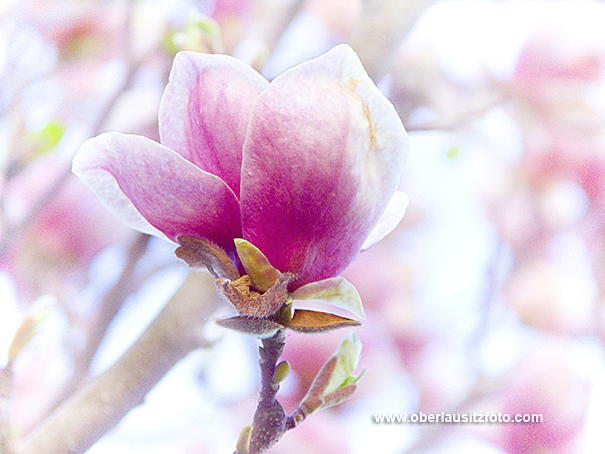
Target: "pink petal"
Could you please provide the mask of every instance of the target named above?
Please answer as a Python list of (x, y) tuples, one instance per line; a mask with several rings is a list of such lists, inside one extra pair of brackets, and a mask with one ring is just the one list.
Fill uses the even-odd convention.
[(392, 231), (394, 230), (403, 218), (409, 203), (409, 196), (401, 191), (395, 191), (385, 210), (372, 230), (362, 246), (362, 250), (366, 250), (376, 243), (381, 240)]
[(397, 187), (409, 145), (407, 136), (399, 117), (390, 103), (376, 88), (363, 69), (355, 53), (347, 45), (341, 45), (321, 57), (293, 68), (274, 80), (258, 99), (251, 117), (244, 149), (241, 192), (243, 233), (245, 238), (262, 250), (272, 264), (282, 272), (290, 271), (300, 275), (296, 286), (338, 275), (355, 258), (366, 238), (382, 214)]
[(178, 235), (196, 236), (209, 240), (233, 255), (235, 251), (233, 238), (240, 236), (240, 225), (239, 204), (235, 196), (225, 183), (217, 177), (201, 170), (171, 150), (153, 141), (143, 137), (118, 133), (106, 133), (85, 141), (73, 160), (73, 171), (83, 182), (93, 189), (99, 198), (112, 212), (126, 223), (144, 232), (155, 234), (159, 231), (173, 242)]
[(180, 52), (175, 58), (167, 86), (160, 106), (159, 121), (161, 142), (204, 170), (220, 177), (239, 197), (242, 150), (249, 118), (254, 101), (260, 92), (268, 86), (268, 82), (248, 65), (230, 56), (201, 54), (190, 52)]

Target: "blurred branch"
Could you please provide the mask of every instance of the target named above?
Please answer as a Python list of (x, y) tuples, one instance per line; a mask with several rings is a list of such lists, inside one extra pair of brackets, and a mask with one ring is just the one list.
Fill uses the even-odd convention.
[(10, 410), (10, 397), (13, 384), (13, 374), (11, 365), (9, 364), (4, 368), (0, 368), (0, 454), (4, 454), (8, 452), (7, 447), (11, 439)]
[(207, 319), (218, 305), (212, 277), (205, 273), (195, 274), (191, 272), (183, 284), (137, 341), (105, 372), (87, 386), (81, 389), (62, 404), (26, 438), (15, 442), (13, 453), (18, 454), (50, 454), (83, 453), (111, 429), (133, 408), (143, 403), (145, 395), (154, 387), (167, 372), (191, 351), (208, 345), (201, 332)]
[(136, 265), (145, 252), (149, 241), (149, 235), (139, 233), (130, 247), (122, 273), (115, 284), (104, 297), (97, 312), (96, 319), (91, 323), (90, 328), (84, 349), (78, 353), (74, 361), (74, 370), (70, 380), (59, 394), (55, 404), (51, 406), (51, 412), (75, 391), (88, 374), (90, 365), (100, 345), (104, 338), (108, 328), (122, 306), (125, 300), (134, 290), (133, 282), (134, 278), (134, 272)]
[[(3, 235), (0, 244), (0, 257), (4, 254), (15, 237), (35, 219), (40, 213), (57, 195), (71, 176), (71, 165), (68, 165), (55, 180), (39, 199), (34, 203), (25, 217), (19, 222), (7, 228)], [(140, 63), (130, 67), (127, 75), (120, 87), (108, 102), (93, 126), (91, 137), (99, 134), (113, 107), (118, 99), (130, 85), (137, 69), (140, 67)]]
[[(504, 380), (502, 376), (493, 377), (482, 375), (479, 355), (487, 334), (490, 313), (497, 299), (497, 292), (499, 288), (499, 278), (498, 271), (506, 251), (505, 245), (500, 239), (493, 252), (489, 265), (486, 270), (486, 279), (487, 283), (484, 296), (478, 305), (480, 319), (474, 331), (470, 333), (467, 344), (468, 359), (472, 367), (477, 373), (477, 377), (472, 388), (461, 401), (443, 412), (450, 414), (457, 414), (466, 413), (472, 410), (473, 406), (480, 404), (483, 400), (490, 397), (501, 388)], [(438, 446), (441, 440), (445, 439), (447, 432), (456, 429), (456, 425), (445, 423), (437, 423), (433, 424), (422, 425), (422, 431), (412, 446), (407, 450), (406, 454), (422, 453)]]
[[(57, 195), (72, 174), (71, 169), (71, 165), (68, 165), (58, 176), (55, 180), (39, 199), (32, 205), (27, 214), (22, 220), (14, 225), (9, 226), (2, 234), (2, 239), (0, 243), (0, 257), (2, 257), (16, 236), (34, 220), (40, 213)], [(140, 67), (144, 59), (137, 61), (133, 61), (130, 50), (127, 46), (124, 52), (128, 66), (127, 73), (121, 85), (107, 102), (94, 123), (91, 127), (91, 137), (97, 135), (102, 132), (102, 129), (117, 101), (130, 86), (135, 74)], [(128, 6), (123, 29), (124, 38), (123, 42), (127, 44), (130, 31), (130, 25), (132, 13), (132, 1), (127, 1)]]
[(455, 131), (464, 127), (476, 120), (482, 118), (495, 108), (505, 103), (511, 99), (509, 96), (498, 94), (484, 100), (461, 114), (454, 117), (450, 116), (449, 118), (439, 120), (432, 122), (416, 124), (406, 124), (406, 131), (410, 132), (415, 131), (432, 131), (436, 130), (447, 131)]
[(411, 30), (424, 11), (433, 4), (436, 0), (370, 0), (364, 3), (364, 11), (358, 25), (353, 31), (349, 43), (358, 54), (366, 70), (372, 79), (378, 82), (386, 73), (389, 69), (391, 60), (404, 38)]
[[(470, 412), (474, 406), (481, 403), (481, 401), (494, 395), (495, 392), (502, 389), (503, 377), (490, 377), (480, 376), (475, 382), (474, 386), (462, 401), (444, 412), (447, 414), (461, 414)], [(421, 424), (422, 431), (413, 444), (405, 452), (405, 454), (419, 454), (438, 447), (446, 438), (449, 431), (453, 431), (459, 427), (457, 424), (445, 423), (436, 423), (432, 424)]]
[(302, 7), (303, 1), (299, 0), (279, 1), (281, 0), (262, 0), (255, 3), (254, 19), (251, 26), (250, 35), (256, 37), (272, 51), (292, 20)]

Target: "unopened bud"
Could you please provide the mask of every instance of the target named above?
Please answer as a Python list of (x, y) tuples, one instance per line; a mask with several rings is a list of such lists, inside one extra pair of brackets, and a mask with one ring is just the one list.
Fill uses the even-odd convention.
[(290, 371), (290, 363), (287, 361), (283, 361), (278, 364), (277, 365), (274, 371), (272, 378), (272, 382), (275, 383), (279, 383), (286, 379)]
[(252, 428), (251, 424), (243, 428), (239, 436), (236, 446), (236, 454), (248, 454), (249, 452)]

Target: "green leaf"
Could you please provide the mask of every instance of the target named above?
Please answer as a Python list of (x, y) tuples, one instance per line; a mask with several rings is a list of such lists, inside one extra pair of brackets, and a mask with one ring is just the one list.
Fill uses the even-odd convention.
[(185, 50), (197, 52), (214, 53), (224, 53), (223, 48), (220, 25), (210, 17), (197, 14), (192, 14), (184, 28), (169, 35), (166, 44), (167, 50), (174, 54), (180, 51)]
[(330, 381), (325, 388), (323, 394), (325, 396), (335, 391), (343, 385), (357, 366), (360, 358), (362, 345), (356, 333), (349, 333), (344, 338), (334, 356), (336, 359), (336, 364), (330, 377)]
[(355, 287), (343, 277), (335, 277), (310, 283), (296, 289), (291, 295), (293, 300), (318, 300), (349, 311), (362, 319), (366, 319), (361, 299)]
[(460, 147), (456, 145), (449, 148), (446, 153), (446, 157), (450, 159), (457, 158), (460, 152)]
[(238, 255), (246, 272), (252, 280), (254, 286), (259, 292), (264, 293), (276, 283), (281, 273), (271, 265), (269, 261), (261, 251), (251, 243), (243, 239), (234, 239)]
[(303, 401), (299, 405), (298, 409), (305, 417), (320, 409), (337, 405), (350, 397), (357, 388), (357, 382), (363, 377), (364, 371), (357, 377), (351, 377), (351, 373), (357, 366), (361, 352), (361, 343), (356, 333), (350, 333), (344, 338), (335, 354), (325, 363), (315, 378)]
[(357, 383), (364, 377), (366, 373), (366, 369), (363, 369), (362, 371), (357, 377), (353, 376), (349, 376), (341, 386), (342, 387), (352, 385)]
[(48, 122), (45, 127), (33, 135), (33, 139), (36, 140), (40, 147), (39, 150), (39, 154), (42, 154), (50, 150), (56, 146), (64, 135), (66, 128), (62, 121), (54, 119)]

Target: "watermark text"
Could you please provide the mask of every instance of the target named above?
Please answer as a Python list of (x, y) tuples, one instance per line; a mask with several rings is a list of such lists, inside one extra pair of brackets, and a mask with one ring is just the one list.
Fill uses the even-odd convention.
[(470, 412), (466, 413), (424, 413), (420, 412), (411, 414), (395, 413), (374, 414), (373, 419), (375, 423), (480, 423), (543, 423), (543, 414), (516, 414), (512, 415), (500, 413), (491, 413), (487, 412), (483, 413)]

